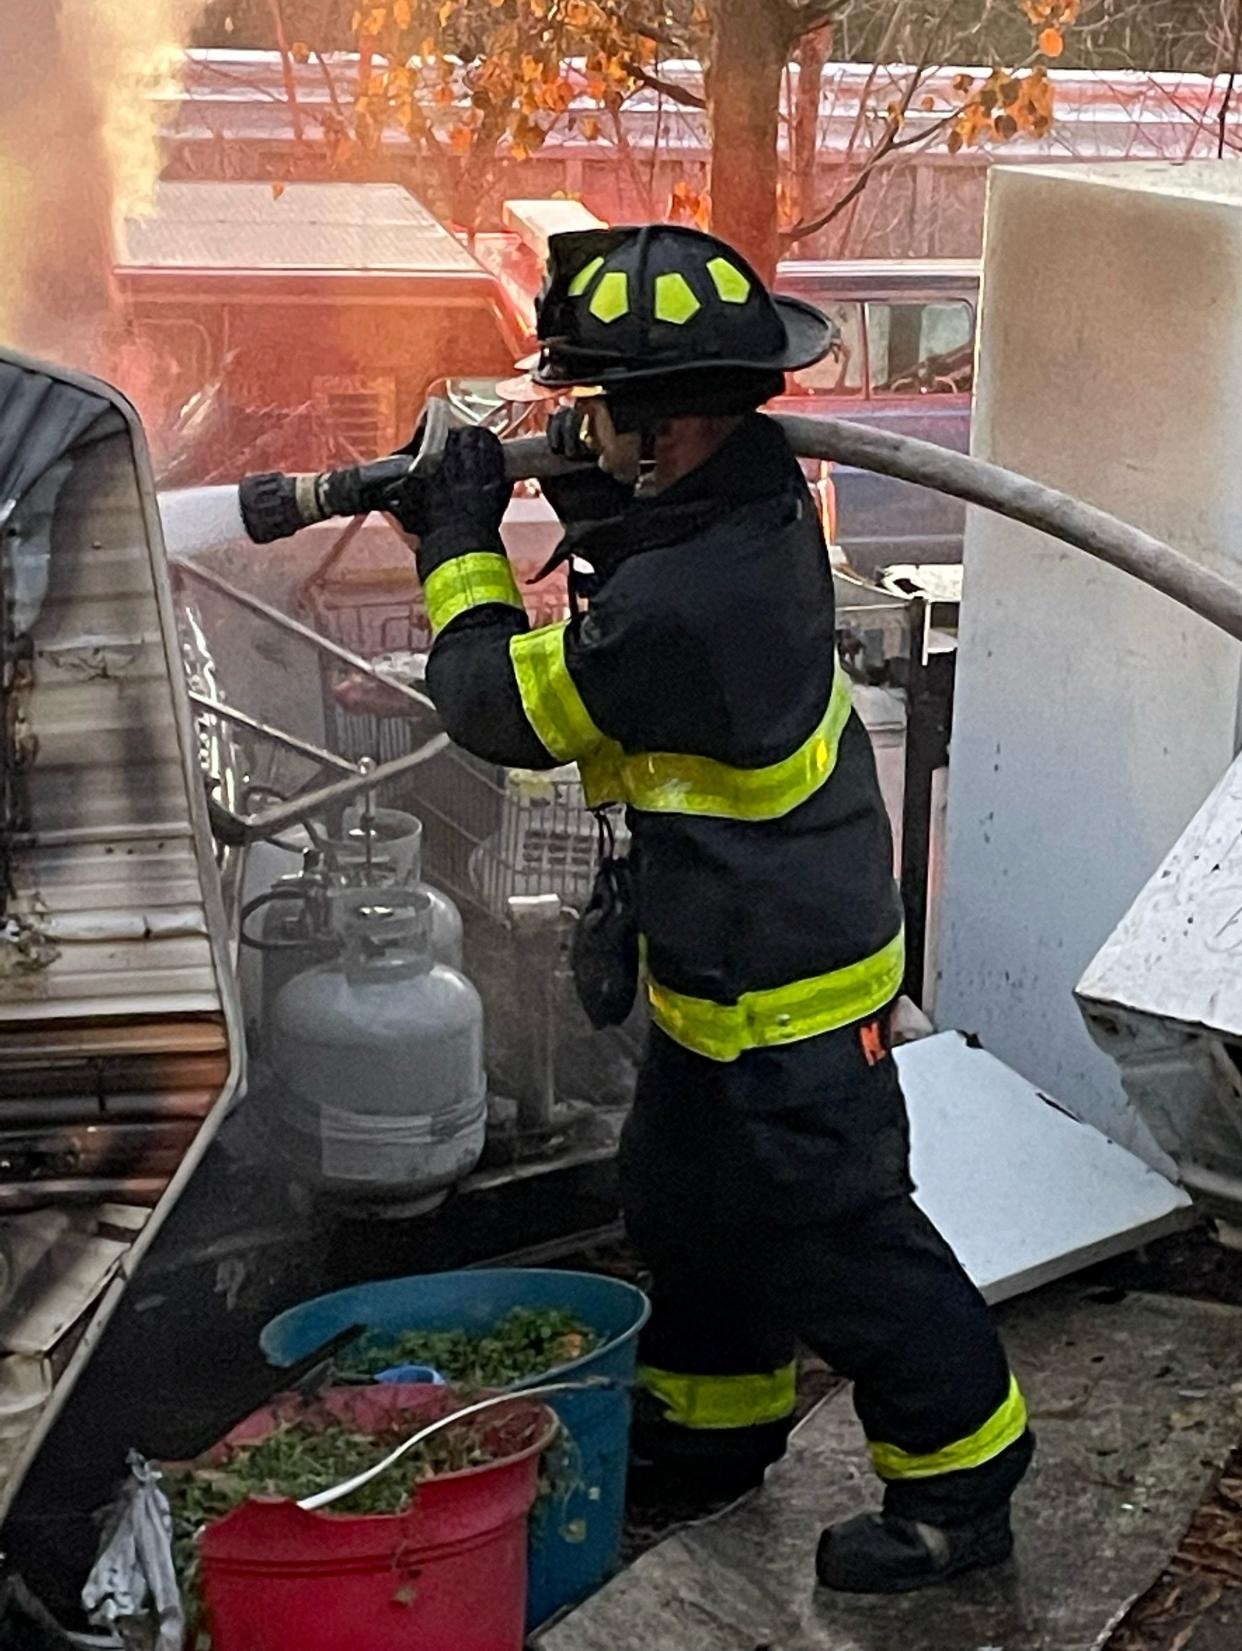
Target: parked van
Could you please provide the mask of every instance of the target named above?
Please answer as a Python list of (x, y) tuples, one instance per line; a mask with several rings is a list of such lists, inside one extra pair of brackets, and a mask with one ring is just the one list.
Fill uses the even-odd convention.
[[(845, 418), (930, 441), (963, 453), (968, 450), (980, 265), (959, 261), (825, 262), (789, 260), (779, 266), (777, 289), (816, 305), (837, 325), (841, 344), (826, 360), (791, 377), (788, 395), (777, 405), (780, 410)], [(957, 500), (868, 472), (844, 469), (831, 472), (835, 496), (835, 537), (855, 570), (869, 578), (890, 563), (960, 562), (966, 508)]]

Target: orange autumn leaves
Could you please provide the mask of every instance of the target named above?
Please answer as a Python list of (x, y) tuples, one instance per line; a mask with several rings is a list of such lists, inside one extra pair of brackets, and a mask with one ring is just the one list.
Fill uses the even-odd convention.
[[(354, 105), (359, 141), (375, 143), (387, 126), (398, 125), (412, 137), (465, 156), (483, 140), (491, 147), (504, 138), (514, 159), (525, 159), (538, 150), (578, 97), (586, 96), (603, 110), (616, 110), (637, 85), (636, 72), (655, 60), (655, 41), (628, 28), (608, 0), (390, 0), (357, 8), (351, 20), (367, 70)], [(601, 135), (598, 117), (577, 117), (576, 129), (589, 140)], [(433, 129), (434, 113), (461, 105), (447, 132)], [(570, 58), (579, 62), (571, 77), (567, 69)]]
[(986, 142), (1007, 143), (1021, 134), (1037, 138), (1044, 136), (1051, 129), (1054, 107), (1053, 87), (1045, 66), (1038, 63), (1027, 72), (1016, 74), (998, 67), (978, 86), (969, 76), (962, 75), (954, 82), (955, 90), (970, 94), (950, 123), (947, 145), (951, 153)]
[[(671, 56), (706, 59), (728, 9), (726, 0), (356, 0), (352, 23), (361, 64), (351, 110), (346, 96), (331, 118), (342, 152), (376, 146), (387, 131), (403, 130), (426, 156), (466, 159), (465, 178), (481, 177), (497, 153), (520, 161), (538, 153), (555, 131), (595, 141), (647, 76), (660, 77), (660, 59)], [(1078, 21), (1083, 0), (1004, 0), (1005, 6), (1030, 23), (1032, 52), (1027, 64), (956, 77), (950, 94), (919, 84), (909, 97), (890, 103), (885, 127), (890, 148), (897, 148), (912, 107), (933, 118), (929, 141), (944, 140), (951, 152), (1047, 134), (1054, 121), (1054, 89), (1047, 65), (1064, 53), (1066, 32)], [(685, 183), (667, 209), (681, 221), (706, 223), (711, 210), (709, 197)], [(314, 51), (299, 40), (290, 53), (304, 63)]]
[[(956, 78), (953, 89), (968, 96), (950, 122), (947, 144), (951, 153), (987, 142), (1004, 144), (1021, 135), (1040, 139), (1050, 130), (1054, 116), (1054, 89), (1045, 64), (1037, 62), (1026, 72), (1013, 72), (998, 66), (980, 83), (965, 74)], [(1021, 8), (1037, 32), (1034, 43), (1039, 54), (1054, 60), (1064, 53), (1064, 30), (1077, 22), (1082, 0), (1020, 0)]]
[(1032, 25), (1038, 30), (1037, 39), (1038, 48), (1046, 57), (1054, 59), (1061, 56), (1065, 47), (1064, 31), (1078, 20), (1082, 0), (1021, 0), (1022, 8)]

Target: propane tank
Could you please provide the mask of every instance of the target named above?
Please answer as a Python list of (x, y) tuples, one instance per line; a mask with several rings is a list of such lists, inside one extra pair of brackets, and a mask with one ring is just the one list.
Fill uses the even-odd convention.
[[(421, 823), (413, 816), (396, 810), (376, 809), (368, 816), (358, 809), (346, 817), (343, 837), (323, 843), (323, 875), (348, 887), (417, 888), (429, 901), (433, 960), (459, 971), (462, 966), (462, 918), (454, 902), (441, 892), (421, 883)], [(243, 945), (240, 950), (239, 973), (245, 1020), (254, 1052), (261, 1052), (274, 998), (290, 977), (324, 960), (339, 948), (339, 938), (310, 922), (307, 912), (282, 896), (270, 904), (261, 923), (254, 917), (247, 927), (264, 943), (259, 948)], [(258, 842), (247, 851), (243, 888), (243, 908), (268, 892), (291, 889), (308, 874), (308, 858), (313, 852), (310, 835), (301, 827), (291, 829), (279, 842)]]
[[(297, 875), (303, 864), (305, 851), (311, 847), (310, 838), (300, 827), (279, 842), (259, 841), (248, 846), (245, 855), (239, 905), (244, 911), (260, 896), (272, 889), (288, 877)], [(237, 967), (245, 1023), (248, 1031), (253, 1035), (261, 1025), (265, 1004), (265, 980), (267, 972), (267, 953), (243, 944), (238, 947)]]
[(478, 1163), (484, 1144), (486, 1113), (482, 1004), (473, 986), (457, 971), (432, 960), (429, 901), (421, 891), (339, 890), (332, 900), (344, 945), (340, 956), (288, 980), (274, 1000), (269, 1048), (271, 1064), (278, 1075), (275, 1142), (307, 1176), (332, 1193), (397, 1214), (430, 1207)]
[(415, 816), (402, 811), (356, 804), (345, 816), (344, 835), (326, 845), (330, 857), (347, 884), (354, 886), (381, 886), (417, 887), (429, 898), (432, 948), (435, 960), (460, 971), (462, 964), (462, 919), (457, 907), (446, 895), (422, 882), (421, 844), (423, 825)]
[(282, 987), (295, 976), (340, 954), (341, 940), (331, 921), (331, 880), (316, 850), (306, 849), (300, 872), (280, 877), (270, 889), (260, 928), (262, 970), (256, 1018), (252, 1031), (255, 1053), (262, 1053), (265, 1030), (270, 1027), (273, 1004)]

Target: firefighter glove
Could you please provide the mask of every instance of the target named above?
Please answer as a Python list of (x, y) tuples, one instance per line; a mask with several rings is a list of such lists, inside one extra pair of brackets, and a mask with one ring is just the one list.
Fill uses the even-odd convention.
[(545, 495), (565, 525), (605, 520), (619, 515), (633, 496), (633, 489), (599, 470), (597, 453), (584, 434), (585, 420), (581, 404), (559, 410), (549, 421), (546, 437), (549, 448), (554, 455), (582, 465), (580, 470), (544, 480), (541, 485)]
[[(425, 531), (426, 483), (425, 478), (409, 475), (394, 484), (387, 484), (380, 498), (369, 497), (365, 502), (365, 508), (385, 510), (394, 517), (407, 534), (421, 536)], [(409, 441), (396, 450), (396, 454), (408, 454), (413, 458), (420, 449), (426, 429), (426, 417), (424, 414)], [(365, 475), (365, 467), (358, 473)]]
[(587, 421), (580, 404), (558, 410), (549, 420), (546, 436), (548, 447), (554, 455), (574, 462), (587, 464), (596, 462), (598, 455), (587, 438)]
[(512, 481), (506, 476), (503, 446), (492, 432), (477, 426), (451, 432), (440, 467), (424, 484), (422, 537), (425, 550), (433, 553), (437, 562), (445, 556), (498, 548), (501, 524), (512, 493)]

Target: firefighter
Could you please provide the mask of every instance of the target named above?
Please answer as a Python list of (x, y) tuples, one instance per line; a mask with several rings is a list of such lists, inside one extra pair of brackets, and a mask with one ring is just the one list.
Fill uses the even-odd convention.
[[(869, 743), (835, 652), (834, 592), (825, 544), (803, 475), (777, 426), (757, 412), (793, 371), (825, 356), (832, 327), (812, 307), (770, 295), (751, 267), (724, 242), (696, 230), (660, 225), (555, 235), (539, 309), (538, 383), (597, 392), (553, 419), (552, 445), (601, 464), (547, 488), (567, 528), (560, 559), (573, 558), (574, 611), (568, 622), (531, 630), (499, 534), (510, 492), (499, 441), (483, 429), (455, 432), (437, 476), (394, 511), (419, 538), (416, 555), (434, 634), (427, 683), (451, 738), (486, 761), (537, 769), (577, 762), (589, 804), (625, 803), (632, 834), (628, 871), (652, 1029), (620, 1155), (627, 1225), (653, 1276), (653, 1315), (642, 1345), (637, 1448), (720, 1490), (753, 1484), (783, 1451), (795, 1406), (795, 1338), (848, 1378), (883, 1491), (882, 1507), (823, 1532), (817, 1576), (830, 1589), (901, 1592), (1007, 1557), (1012, 1546), (1008, 1503), (1033, 1454), (1025, 1406), (986, 1307), (947, 1244), (912, 1200), (906, 1109), (886, 1033), (903, 974), (903, 936), (890, 833)], [(630, 967), (623, 908), (597, 927), (616, 955), (584, 960), (597, 985)]]

